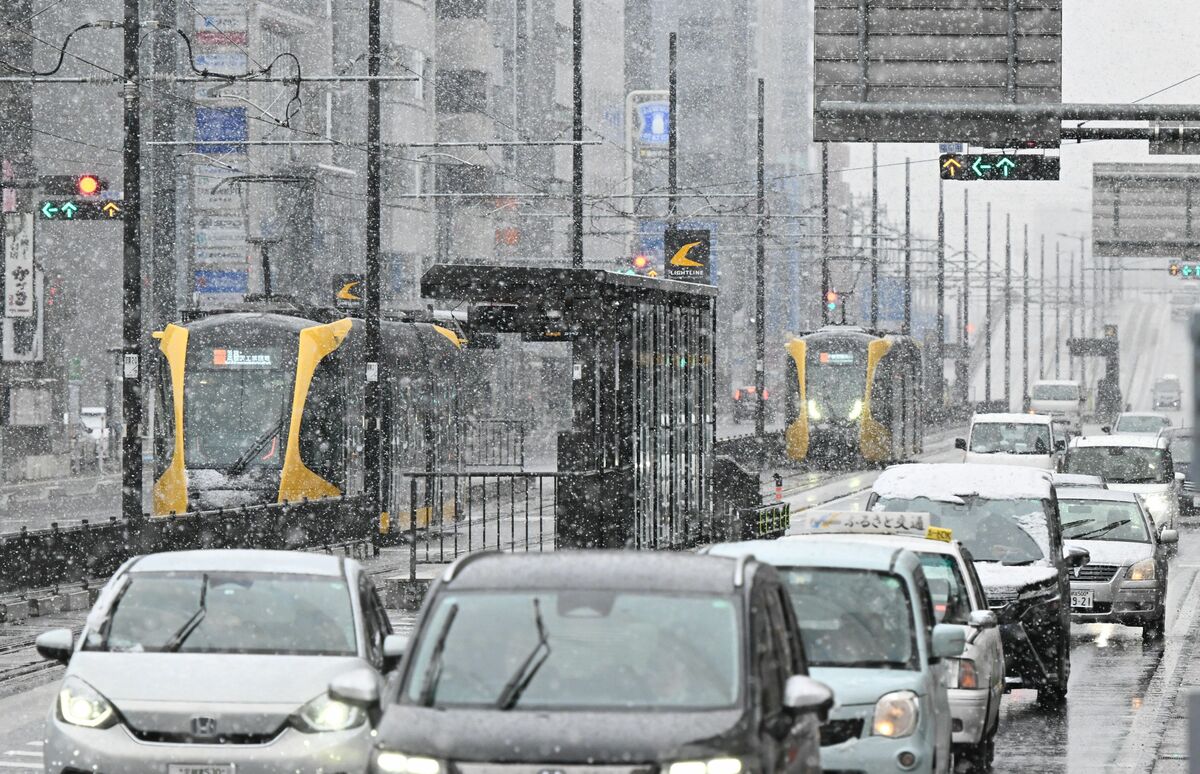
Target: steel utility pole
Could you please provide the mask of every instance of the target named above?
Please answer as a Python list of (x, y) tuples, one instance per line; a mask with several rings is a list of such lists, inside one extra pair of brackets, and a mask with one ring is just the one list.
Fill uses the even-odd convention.
[(364, 391), (366, 426), (364, 431), (365, 489), (372, 515), (383, 520), (382, 465), (383, 461), (382, 420), (384, 414), (383, 393), (381, 386), (383, 359), (381, 355), (380, 304), (381, 168), (381, 148), (380, 85), (376, 77), (380, 72), (381, 46), (381, 15), (380, 0), (367, 0), (368, 74), (371, 78), (367, 84), (366, 236), (364, 320), (365, 324), (365, 360), (366, 366)]
[(959, 356), (959, 380), (960, 400), (964, 407), (968, 405), (970, 396), (968, 382), (970, 370), (970, 317), (969, 313), (970, 293), (970, 274), (969, 267), (970, 263), (969, 198), (969, 191), (964, 190), (963, 231), (963, 278), (962, 301), (962, 316), (960, 321), (961, 341)]
[(879, 211), (878, 168), (878, 143), (872, 143), (872, 198), (871, 221), (871, 251), (870, 272), (871, 290), (870, 313), (870, 326), (872, 330), (878, 330), (879, 304), (879, 252), (878, 221)]
[(1029, 272), (1029, 263), (1030, 259), (1028, 238), (1029, 234), (1029, 228), (1027, 223), (1024, 227), (1023, 272), (1023, 298), (1022, 302), (1023, 316), (1023, 355), (1024, 359), (1023, 376), (1022, 411), (1028, 410), (1030, 402), (1030, 376), (1031, 366), (1029, 312), (1029, 297), (1030, 293)]
[(760, 440), (765, 434), (765, 401), (761, 398), (765, 393), (765, 363), (766, 353), (765, 330), (765, 225), (766, 209), (765, 184), (765, 79), (759, 78), (757, 84), (757, 101), (758, 115), (757, 138), (757, 198), (755, 322), (756, 330), (755, 377), (756, 392), (755, 433)]
[(1011, 346), (1012, 276), (1011, 214), (1006, 214), (1006, 236), (1005, 259), (1004, 294), (1005, 311), (1004, 320), (1004, 396), (1006, 411), (1011, 409), (1011, 382), (1012, 350)]
[[(572, 181), (572, 268), (584, 268), (583, 232), (584, 223), (583, 206), (583, 187), (584, 183), (583, 150), (583, 0), (573, 0), (573, 126)], [(676, 120), (676, 114), (672, 111), (669, 117), (670, 133), (674, 136)]]
[(905, 158), (905, 175), (904, 256), (903, 321), (902, 331), (904, 335), (911, 335), (912, 309), (912, 286), (911, 271), (912, 267), (911, 224), (911, 193), (910, 158)]
[(1060, 245), (1056, 240), (1055, 249), (1055, 281), (1054, 298), (1055, 320), (1055, 336), (1054, 365), (1055, 379), (1061, 379), (1060, 365), (1061, 361), (1060, 355), (1062, 335), (1061, 316), (1061, 252)]
[(936, 294), (937, 298), (936, 331), (934, 359), (934, 375), (933, 396), (937, 414), (940, 418), (945, 405), (944, 351), (945, 347), (945, 229), (944, 182), (939, 177), (938, 192), (938, 240)]
[(991, 202), (988, 202), (986, 210), (986, 250), (985, 291), (985, 401), (990, 403), (992, 394), (992, 233)]
[(124, 60), (124, 121), (123, 174), (124, 202), (123, 241), (122, 396), (124, 427), (122, 442), (122, 514), (128, 521), (139, 522), (143, 519), (142, 396), (140, 364), (142, 304), (141, 227), (141, 156), (139, 78), (139, 47), (141, 32), (138, 0), (124, 0), (123, 54)]
[[(1067, 312), (1068, 326), (1068, 341), (1075, 337), (1075, 254), (1073, 250), (1070, 255), (1069, 263), (1070, 269), (1068, 280)], [(1068, 379), (1075, 379), (1076, 359), (1068, 351)]]
[(823, 324), (828, 325), (830, 321), (826, 297), (831, 288), (829, 245), (830, 215), (829, 200), (829, 148), (828, 143), (821, 143), (821, 220), (822, 224), (820, 244), (821, 254), (821, 294), (820, 305)]
[(1045, 235), (1041, 235), (1039, 275), (1040, 294), (1039, 299), (1039, 326), (1038, 330), (1039, 340), (1039, 351), (1038, 376), (1039, 380), (1045, 378), (1045, 315), (1046, 297), (1047, 291), (1045, 273)]

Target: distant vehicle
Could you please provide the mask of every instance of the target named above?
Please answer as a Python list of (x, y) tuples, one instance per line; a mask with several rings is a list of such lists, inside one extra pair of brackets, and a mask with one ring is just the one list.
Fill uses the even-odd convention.
[(366, 770), (373, 734), (361, 696), (380, 692), (381, 671), (395, 664), (403, 648), (403, 638), (394, 635), (370, 579), (355, 560), (319, 554), (276, 551), (210, 550), (155, 554), (126, 561), (102, 590), (77, 641), (68, 628), (46, 632), (37, 638), (38, 653), (66, 664), (66, 672), (46, 725), (44, 759), (47, 772), (110, 771), (200, 771), (223, 774), (246, 771), (310, 771), (317, 761), (330, 761), (345, 772)]
[(803, 774), (820, 771), (820, 725), (833, 705), (831, 689), (809, 677), (800, 631), (778, 571), (762, 561), (663, 552), (561, 551), (544, 554), (470, 554), (442, 573), (429, 590), (412, 647), (383, 701), (372, 771), (379, 773), (432, 774), (494, 770), (557, 772), (652, 770), (664, 774)]
[(1058, 468), (1060, 454), (1066, 447), (1066, 442), (1050, 416), (1034, 414), (993, 413), (995, 414), (974, 414), (967, 439), (955, 439), (956, 448), (965, 450), (963, 462), (1030, 466), (1052, 471)]
[(768, 401), (771, 392), (764, 388), (760, 397), (756, 385), (745, 385), (734, 390), (733, 397), (733, 420), (739, 422), (754, 419), (758, 403), (764, 403), (764, 411), (769, 412), (771, 405)]
[(1064, 434), (1078, 434), (1082, 432), (1082, 418), (1085, 400), (1083, 389), (1078, 381), (1062, 380), (1054, 381), (1045, 380), (1036, 382), (1031, 386), (1029, 412), (1050, 415)]
[(1149, 412), (1125, 412), (1119, 415), (1111, 428), (1102, 428), (1104, 432), (1125, 435), (1145, 435), (1156, 436), (1163, 430), (1171, 426), (1171, 419), (1165, 415)]
[(1050, 472), (1031, 468), (977, 464), (911, 464), (890, 467), (877, 478), (868, 501), (868, 510), (884, 512), (929, 512), (934, 525), (948, 529), (971, 552), (991, 608), (999, 618), (1006, 660), (1006, 686), (1037, 689), (1039, 703), (1059, 707), (1066, 699), (1070, 669), (1068, 571), (1087, 563), (1087, 551), (1064, 549), (1055, 509), (1055, 491)]
[(920, 559), (934, 602), (935, 622), (968, 626), (970, 631), (961, 657), (944, 659), (950, 709), (954, 722), (953, 741), (955, 758), (968, 760), (975, 771), (989, 770), (994, 753), (994, 737), (998, 730), (1000, 702), (1004, 689), (1004, 657), (997, 616), (990, 609), (969, 550), (953, 537), (951, 530), (928, 529), (929, 514), (913, 514), (921, 518), (892, 519), (891, 524), (883, 524), (878, 513), (830, 513), (809, 510), (794, 516), (790, 532), (783, 540), (831, 541), (848, 540), (893, 546), (911, 551)]
[(107, 413), (103, 407), (82, 407), (80, 410), (80, 421), (87, 429), (89, 436), (97, 441), (101, 441), (109, 436), (109, 430), (106, 423)]
[(1193, 434), (1191, 428), (1171, 428), (1162, 432), (1162, 437), (1167, 440), (1169, 451), (1171, 455), (1175, 473), (1184, 475), (1181, 485), (1180, 508), (1181, 514), (1194, 514), (1200, 507), (1200, 483), (1197, 479), (1197, 473), (1192, 465), (1193, 455)]
[(1072, 489), (1059, 494), (1059, 510), (1065, 544), (1088, 550), (1091, 559), (1087, 565), (1076, 569), (1070, 578), (1072, 619), (1079, 622), (1113, 622), (1131, 626), (1142, 626), (1143, 639), (1152, 640), (1163, 637), (1165, 623), (1169, 548), (1178, 542), (1178, 533), (1171, 529), (1155, 530), (1154, 522), (1142, 508), (1136, 495), (1119, 491)]
[(828, 326), (788, 342), (785, 372), (798, 375), (788, 381), (786, 444), (787, 456), (796, 461), (811, 459), (857, 460), (879, 463), (910, 459), (923, 450), (926, 398), (921, 387), (922, 359), (919, 346), (912, 337), (873, 333), (854, 326)]
[(1181, 408), (1182, 392), (1180, 380), (1176, 375), (1168, 374), (1156, 380), (1152, 388), (1152, 407), (1156, 410), (1163, 408)]
[(1061, 492), (1065, 489), (1073, 488), (1106, 489), (1107, 485), (1102, 477), (1093, 475), (1065, 473), (1055, 473), (1052, 478), (1057, 490)]
[(708, 549), (712, 554), (755, 558), (778, 567), (800, 627), (813, 676), (831, 687), (839, 700), (822, 730), (821, 766), (824, 771), (919, 771), (947, 774), (952, 770), (952, 718), (942, 660), (962, 656), (967, 627), (938, 623), (921, 560), (913, 553), (893, 546), (844, 541), (802, 539), (727, 543)]
[(1142, 496), (1147, 509), (1153, 517), (1158, 529), (1176, 529), (1184, 475), (1175, 471), (1168, 439), (1159, 436), (1137, 435), (1099, 435), (1073, 439), (1068, 449), (1064, 462), (1066, 472), (1099, 475), (1105, 479), (1109, 489), (1131, 492)]

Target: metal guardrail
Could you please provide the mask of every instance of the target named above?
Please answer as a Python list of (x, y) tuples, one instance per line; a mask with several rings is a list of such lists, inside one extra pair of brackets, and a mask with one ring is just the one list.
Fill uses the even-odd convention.
[(523, 468), (525, 464), (525, 441), (527, 429), (525, 421), (520, 420), (498, 419), (477, 419), (466, 423), (462, 429), (459, 447), (463, 464), (471, 466), (511, 467)]
[(45, 530), (26, 530), (0, 535), (0, 593), (36, 589), (109, 577), (126, 560), (141, 553), (208, 548), (310, 549), (372, 539), (374, 521), (364, 497), (341, 497), (325, 499), (193, 512), (132, 522), (115, 518), (95, 525), (85, 521), (78, 525), (60, 528), (56, 524)]

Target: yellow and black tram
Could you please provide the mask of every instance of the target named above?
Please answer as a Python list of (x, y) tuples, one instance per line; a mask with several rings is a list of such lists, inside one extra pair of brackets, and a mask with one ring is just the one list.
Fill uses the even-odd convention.
[(922, 408), (922, 364), (920, 348), (911, 337), (876, 333), (852, 326), (829, 326), (788, 342), (786, 453), (795, 461), (861, 461), (880, 464), (910, 459), (922, 450), (924, 419)]
[[(155, 427), (155, 477), (152, 509), (157, 516), (193, 510), (359, 494), (364, 487), (365, 322), (310, 312), (286, 311), (216, 313), (155, 332), (162, 355)], [(393, 470), (434, 469), (454, 464), (456, 430), (479, 380), (469, 378), (469, 358), (460, 329), (451, 321), (383, 321), (381, 337), (391, 408), (385, 432)]]

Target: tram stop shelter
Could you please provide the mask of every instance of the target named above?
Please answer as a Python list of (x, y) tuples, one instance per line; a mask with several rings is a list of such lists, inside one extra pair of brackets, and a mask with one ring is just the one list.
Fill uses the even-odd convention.
[(572, 347), (571, 426), (558, 437), (556, 486), (557, 544), (563, 548), (684, 548), (714, 535), (713, 507), (716, 287), (587, 269), (438, 264), (423, 276), (420, 290), (425, 298), (469, 304), (467, 335), (516, 334), (529, 341), (561, 342)]

